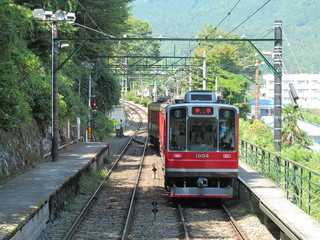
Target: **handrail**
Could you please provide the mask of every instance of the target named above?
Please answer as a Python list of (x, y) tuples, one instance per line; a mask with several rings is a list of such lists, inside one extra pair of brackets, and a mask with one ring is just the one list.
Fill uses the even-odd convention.
[(242, 160), (273, 181), (286, 192), (288, 199), (299, 207), (304, 211), (319, 221), (320, 221), (320, 173), (282, 156), (277, 153), (273, 152), (243, 139), (240, 139), (240, 158)]
[(311, 172), (312, 173), (320, 177), (320, 173), (316, 171), (314, 171), (314, 170), (304, 166), (304, 165), (298, 163), (294, 161), (289, 159), (282, 156), (277, 153), (271, 151), (262, 147), (260, 147), (260, 146), (250, 142), (244, 139), (240, 138), (240, 141), (242, 141), (247, 143), (258, 148), (259, 148), (264, 151), (274, 155), (275, 156), (276, 156), (285, 160), (296, 166), (304, 169)]

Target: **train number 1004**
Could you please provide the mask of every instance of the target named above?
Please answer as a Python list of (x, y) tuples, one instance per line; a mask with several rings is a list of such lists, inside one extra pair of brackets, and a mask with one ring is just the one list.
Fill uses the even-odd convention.
[(200, 154), (196, 154), (196, 158), (209, 158), (209, 154), (208, 154), (198, 153)]

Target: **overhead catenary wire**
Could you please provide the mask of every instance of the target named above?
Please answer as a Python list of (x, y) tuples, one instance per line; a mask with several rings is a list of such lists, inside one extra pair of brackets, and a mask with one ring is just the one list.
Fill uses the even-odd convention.
[(215, 30), (218, 29), (218, 28), (224, 21), (227, 17), (231, 15), (231, 13), (239, 3), (241, 0), (238, 0), (237, 2), (227, 14), (219, 23), (215, 28)]
[[(225, 38), (238, 28), (253, 16), (258, 12), (266, 5), (272, 0), (269, 0), (266, 2), (253, 13), (242, 22), (235, 28), (224, 37)], [(239, 0), (238, 0), (232, 8), (227, 14), (214, 29), (214, 30), (218, 30), (217, 29), (227, 17), (231, 15), (231, 13), (239, 3), (241, 1)], [(270, 31), (261, 38), (262, 39), (266, 38), (273, 30), (272, 28)], [(207, 36), (206, 38), (210, 37), (208, 36), (213, 32), (210, 32)], [(239, 61), (234, 61), (234, 63), (237, 62)], [(230, 63), (225, 63), (228, 64)]]
[(282, 32), (285, 40), (289, 48), (295, 62), (299, 70), (300, 74), (302, 74), (302, 71), (298, 62), (293, 51), (290, 43), (289, 42), (283, 29), (283, 27), (281, 27)]
[(77, 0), (77, 2), (84, 12), (90, 19), (97, 28), (102, 32), (103, 32), (101, 29), (92, 18), (87, 11), (79, 1), (80, 0)]
[(212, 31), (204, 38), (208, 38), (212, 32), (218, 29), (218, 28), (224, 21), (227, 17), (231, 15), (231, 13), (235, 8), (241, 0), (238, 0), (237, 2), (231, 9), (227, 14), (219, 23), (213, 30), (213, 31)]
[(226, 38), (228, 36), (242, 25), (247, 21), (253, 16), (260, 11), (263, 7), (267, 5), (271, 0), (269, 0), (266, 2), (253, 13), (249, 16), (243, 21), (238, 25), (231, 31), (224, 37)]
[[(93, 19), (90, 15), (86, 9), (81, 3), (79, 0), (77, 0), (77, 2), (86, 15), (87, 15), (96, 27), (98, 29), (91, 28), (87, 26), (77, 23), (74, 24), (83, 28), (85, 28), (92, 31), (103, 35), (107, 37), (109, 41), (109, 38), (115, 38), (115, 36), (108, 34), (104, 32), (103, 31)], [(116, 44), (112, 41), (109, 42), (117, 48), (119, 46)], [(97, 41), (94, 38), (92, 39), (95, 41)]]
[(76, 25), (87, 29), (101, 34), (111, 38), (115, 38), (115, 36), (111, 35), (108, 34), (103, 32), (104, 31), (99, 31), (97, 30), (86, 26), (78, 23), (73, 23)]
[(260, 39), (263, 39), (267, 37), (267, 36), (273, 32), (274, 32), (274, 29), (269, 29), (269, 31)]

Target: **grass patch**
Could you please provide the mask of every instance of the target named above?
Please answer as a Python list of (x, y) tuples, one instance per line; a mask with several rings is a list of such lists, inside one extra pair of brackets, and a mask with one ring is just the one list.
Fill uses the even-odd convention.
[(116, 157), (112, 156), (108, 156), (104, 158), (104, 163), (106, 164), (110, 164), (114, 161)]
[[(108, 169), (104, 168), (102, 168), (96, 171), (90, 171), (89, 174), (84, 175), (80, 178), (79, 185), (79, 193), (81, 194), (90, 195), (94, 193), (97, 188), (100, 184), (102, 180), (106, 175), (108, 171)], [(109, 183), (104, 183), (107, 184)]]

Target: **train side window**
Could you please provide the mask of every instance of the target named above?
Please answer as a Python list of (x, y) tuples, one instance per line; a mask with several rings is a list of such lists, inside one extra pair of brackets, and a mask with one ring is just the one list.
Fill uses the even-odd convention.
[(172, 109), (170, 112), (169, 134), (169, 149), (172, 150), (185, 151), (186, 149), (186, 109)]
[(234, 151), (235, 149), (235, 117), (236, 115), (234, 110), (226, 109), (220, 109), (219, 114), (219, 150), (222, 151)]

